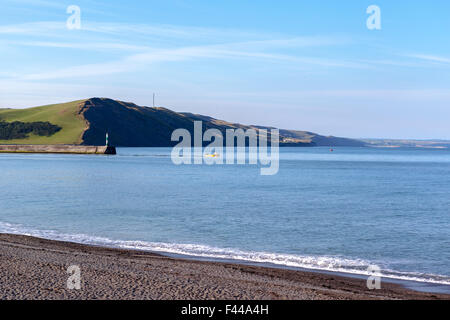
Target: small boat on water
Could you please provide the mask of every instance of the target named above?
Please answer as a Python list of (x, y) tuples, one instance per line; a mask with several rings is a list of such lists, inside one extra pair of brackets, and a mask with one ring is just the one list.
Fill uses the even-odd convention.
[(216, 153), (212, 153), (214, 154), (206, 154), (205, 157), (211, 157), (216, 158), (214, 157), (219, 157), (220, 155)]

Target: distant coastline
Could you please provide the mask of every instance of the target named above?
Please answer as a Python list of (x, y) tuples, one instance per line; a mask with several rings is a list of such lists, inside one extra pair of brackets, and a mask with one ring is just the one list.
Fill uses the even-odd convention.
[(373, 147), (396, 148), (403, 148), (401, 147), (410, 148), (418, 148), (439, 149), (446, 149), (450, 148), (450, 141), (448, 140), (431, 139), (431, 140), (406, 139), (361, 139), (361, 141), (364, 141), (368, 146)]

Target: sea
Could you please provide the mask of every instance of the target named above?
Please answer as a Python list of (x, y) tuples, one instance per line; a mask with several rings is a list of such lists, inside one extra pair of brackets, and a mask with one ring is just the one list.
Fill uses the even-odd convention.
[(280, 148), (278, 174), (261, 176), (260, 164), (175, 165), (171, 160), (171, 148), (118, 148), (116, 156), (35, 154), (0, 154), (0, 232), (29, 235), (51, 239), (106, 246), (142, 250), (203, 260), (230, 261), (287, 268), (295, 268), (365, 277), (372, 275), (371, 266), (377, 266), (383, 279), (417, 284), (416, 288), (450, 293), (450, 149), (388, 148), (315, 147), (311, 148)]

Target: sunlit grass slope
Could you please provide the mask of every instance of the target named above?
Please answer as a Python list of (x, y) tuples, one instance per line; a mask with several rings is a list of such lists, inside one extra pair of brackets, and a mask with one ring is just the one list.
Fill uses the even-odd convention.
[(28, 138), (11, 140), (0, 140), (0, 144), (80, 144), (82, 141), (82, 136), (87, 127), (85, 119), (79, 114), (80, 106), (85, 100), (80, 100), (71, 102), (37, 107), (25, 109), (0, 109), (0, 121), (14, 122), (12, 121), (30, 122), (47, 121), (62, 128), (63, 129), (49, 137), (41, 136), (30, 134)]

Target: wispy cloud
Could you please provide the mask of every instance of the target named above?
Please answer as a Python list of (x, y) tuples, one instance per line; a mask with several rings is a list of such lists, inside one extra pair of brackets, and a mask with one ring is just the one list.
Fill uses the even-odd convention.
[[(166, 25), (147, 25), (124, 23), (85, 23), (81, 30), (74, 31), (67, 30), (64, 23), (50, 21), (0, 26), (0, 34), (10, 35), (15, 37), (5, 37), (0, 43), (11, 46), (26, 46), (83, 50), (91, 51), (96, 50), (103, 50), (109, 53), (125, 51), (126, 55), (119, 59), (101, 63), (88, 63), (76, 66), (70, 66), (40, 73), (26, 74), (19, 78), (27, 80), (43, 80), (69, 78), (110, 74), (134, 71), (154, 63), (179, 61), (195, 59), (242, 59), (263, 60), (279, 63), (289, 63), (298, 68), (315, 66), (326, 67), (351, 68), (366, 68), (367, 64), (355, 61), (326, 58), (312, 57), (299, 54), (298, 50), (306, 48), (336, 46), (352, 43), (351, 39), (341, 36), (294, 36), (274, 34), (254, 33), (241, 30), (206, 28)], [(285, 53), (285, 49), (296, 52)]]
[(113, 50), (136, 51), (141, 51), (153, 49), (151, 47), (145, 46), (136, 45), (124, 43), (102, 42), (62, 42), (40, 41), (16, 41), (0, 41), (4, 45), (26, 46), (37, 47), (58, 48), (75, 49), (90, 51), (103, 50)]
[[(91, 51), (122, 52), (127, 53), (122, 58), (100, 63), (88, 63), (81, 65), (70, 66), (40, 73), (25, 74), (19, 77), (24, 80), (47, 80), (111, 74), (136, 71), (155, 63), (208, 59), (267, 61), (274, 63), (289, 63), (294, 68), (301, 69), (317, 67), (322, 68), (334, 68), (367, 69), (382, 65), (404, 67), (419, 67), (424, 65), (418, 62), (390, 59), (374, 60), (364, 59), (343, 59), (325, 55), (309, 56), (302, 53), (302, 49), (349, 45), (354, 44), (354, 40), (344, 36), (297, 36), (257, 33), (239, 30), (168, 25), (150, 25), (126, 23), (101, 23), (91, 22), (83, 24), (82, 30), (74, 31), (67, 30), (64, 22), (49, 21), (0, 26), (0, 34), (15, 36), (1, 40), (3, 44), (13, 46), (26, 46), (71, 49)], [(407, 55), (417, 60), (438, 63), (450, 63), (450, 60), (436, 55)]]
[(42, 80), (96, 76), (141, 70), (149, 65), (156, 63), (182, 61), (194, 59), (254, 59), (270, 60), (271, 62), (288, 63), (306, 67), (314, 66), (345, 68), (367, 68), (368, 66), (363, 64), (347, 61), (343, 61), (328, 59), (322, 59), (311, 57), (305, 57), (258, 52), (233, 50), (233, 43), (224, 45), (212, 45), (185, 47), (173, 49), (154, 49), (148, 52), (129, 55), (122, 59), (104, 63), (88, 64), (60, 69), (49, 72), (29, 74), (19, 77), (24, 80)]
[(33, 6), (51, 8), (64, 8), (66, 7), (63, 3), (51, 1), (43, 0), (2, 0), (11, 4)]
[(43, 21), (41, 22), (35, 22), (18, 24), (6, 25), (0, 25), (0, 34), (7, 35), (18, 35), (31, 36), (47, 34), (50, 35), (56, 31), (67, 31), (65, 22), (57, 21)]
[[(70, 5), (79, 5), (79, 1), (69, 2), (57, 0), (53, 1), (47, 0), (2, 0), (2, 2), (6, 2), (10, 6), (12, 6), (24, 9), (32, 8), (41, 12), (46, 12), (50, 11), (57, 12), (66, 12), (67, 7)], [(111, 13), (100, 10), (92, 9), (96, 6), (100, 8), (104, 8), (107, 4), (95, 1), (88, 1), (94, 7), (88, 7), (84, 5), (82, 12), (94, 13), (111, 16)]]
[[(271, 34), (234, 29), (228, 29), (170, 25), (157, 25), (124, 23), (93, 22), (84, 22), (81, 29), (76, 32), (121, 36), (125, 35), (129, 37), (154, 37), (174, 39), (196, 39), (209, 40), (220, 39), (226, 41), (230, 39), (256, 39), (271, 38), (275, 39), (280, 34)], [(66, 36), (71, 32), (66, 27), (65, 21), (40, 21), (26, 23), (7, 25), (0, 25), (0, 34), (5, 34), (29, 36), (45, 34), (51, 35), (55, 35), (55, 32), (64, 32)]]
[(414, 58), (431, 62), (439, 63), (450, 64), (450, 58), (433, 55), (419, 54), (409, 54), (408, 57)]
[[(272, 99), (279, 101), (281, 99), (302, 101), (312, 98), (317, 99), (337, 99), (341, 98), (367, 100), (387, 100), (395, 101), (399, 100), (406, 101), (415, 101), (419, 100), (424, 101), (430, 101), (446, 99), (450, 99), (450, 89), (359, 89), (349, 90), (325, 89), (323, 90), (304, 90), (288, 91), (254, 92), (231, 92), (227, 91), (223, 98), (228, 97), (236, 97), (236, 99), (258, 98), (259, 99), (265, 101)], [(214, 92), (209, 94), (205, 92), (204, 96), (217, 97), (218, 93)]]
[[(330, 46), (350, 44), (352, 41), (349, 37), (339, 36), (297, 36), (275, 33), (267, 33), (257, 32), (235, 29), (197, 27), (177, 25), (156, 25), (125, 23), (89, 22), (83, 22), (81, 30), (71, 31), (66, 28), (65, 21), (42, 21), (40, 22), (34, 22), (9, 25), (0, 25), (0, 34), (26, 37), (41, 36), (55, 37), (59, 38), (64, 37), (68, 39), (82, 35), (84, 39), (88, 36), (98, 36), (94, 39), (100, 39), (101, 36), (111, 39), (123, 38), (141, 42), (153, 39), (170, 42), (176, 40), (193, 41), (198, 41), (210, 44), (216, 44), (232, 42), (239, 43), (243, 47), (250, 47), (262, 49), (269, 47), (277, 47), (292, 48)], [(177, 42), (170, 43), (177, 44)]]

